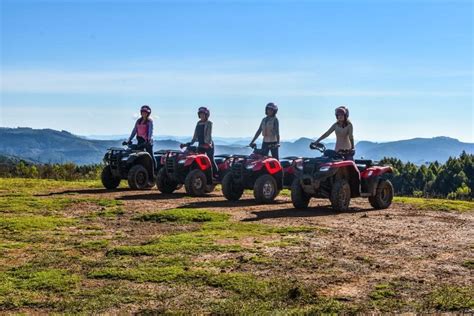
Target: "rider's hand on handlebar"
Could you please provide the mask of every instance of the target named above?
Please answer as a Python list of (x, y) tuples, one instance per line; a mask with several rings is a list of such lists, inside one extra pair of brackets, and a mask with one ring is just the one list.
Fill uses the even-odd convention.
[(312, 142), (309, 147), (311, 148), (309, 149), (317, 149), (318, 142)]
[(249, 145), (250, 148), (255, 148), (256, 146), (257, 145), (253, 142), (252, 141)]

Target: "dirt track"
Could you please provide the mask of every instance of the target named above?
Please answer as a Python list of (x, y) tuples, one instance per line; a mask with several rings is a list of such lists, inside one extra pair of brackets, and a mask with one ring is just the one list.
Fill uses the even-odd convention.
[[(182, 193), (163, 195), (155, 190), (142, 192), (123, 190), (111, 193), (101, 190), (81, 190), (68, 193), (87, 197), (116, 199), (124, 202), (125, 215), (115, 221), (105, 223), (111, 231), (122, 230), (127, 236), (128, 241), (141, 240), (145, 237), (160, 234), (159, 226), (148, 223), (130, 224), (130, 217), (145, 212), (174, 208), (197, 208), (229, 213), (235, 221), (254, 222), (280, 226), (314, 226), (328, 229), (326, 233), (305, 237), (304, 243), (291, 247), (265, 250), (280, 264), (265, 272), (317, 284), (323, 294), (353, 301), (367, 296), (375, 285), (395, 281), (404, 283), (403, 294), (409, 297), (422, 295), (434, 284), (452, 284), (458, 286), (471, 286), (474, 282), (472, 270), (463, 266), (463, 261), (472, 260), (472, 250), (474, 246), (474, 212), (450, 213), (433, 210), (421, 210), (409, 205), (395, 203), (389, 210), (375, 211), (365, 199), (352, 200), (350, 212), (338, 213), (332, 211), (327, 200), (313, 200), (309, 210), (294, 210), (289, 198), (281, 195), (273, 205), (255, 205), (252, 195), (245, 195), (243, 199), (236, 203), (227, 202), (218, 191), (205, 198), (189, 198)], [(83, 206), (76, 211), (86, 211)]]

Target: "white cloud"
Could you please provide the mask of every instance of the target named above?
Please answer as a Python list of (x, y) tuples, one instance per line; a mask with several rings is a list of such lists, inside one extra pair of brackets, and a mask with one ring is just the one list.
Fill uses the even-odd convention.
[[(378, 89), (371, 87), (344, 89), (330, 89), (324, 81), (324, 76), (313, 72), (293, 71), (239, 71), (233, 70), (209, 72), (201, 70), (187, 71), (183, 70), (143, 71), (124, 70), (120, 71), (77, 71), (43, 70), (4, 70), (2, 74), (1, 93), (69, 93), (95, 95), (93, 94), (142, 95), (178, 96), (266, 96), (271, 95), (281, 97), (416, 97), (420, 96), (441, 97), (472, 96), (472, 92), (468, 90), (460, 91), (391, 89)], [(353, 87), (361, 84), (354, 79)]]
[(141, 94), (180, 95), (184, 93), (212, 93), (223, 95), (256, 92), (260, 89), (264, 90), (281, 88), (285, 86), (298, 84), (306, 75), (299, 73), (204, 73), (163, 71), (159, 72), (135, 72), (131, 71), (113, 72), (46, 71), (38, 70), (36, 71), (5, 71), (3, 75), (2, 92), (13, 93), (23, 92), (34, 93), (83, 93), (87, 94), (106, 93), (133, 94)]

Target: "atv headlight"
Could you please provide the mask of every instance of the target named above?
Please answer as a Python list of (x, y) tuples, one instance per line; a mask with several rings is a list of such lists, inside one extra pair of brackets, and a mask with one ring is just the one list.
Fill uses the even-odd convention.
[(123, 157), (122, 156), (121, 161), (127, 161), (129, 157)]
[(321, 172), (326, 172), (330, 170), (332, 168), (329, 166), (323, 166), (318, 170)]
[(301, 171), (303, 170), (303, 165), (297, 165), (296, 168)]
[(178, 161), (178, 164), (184, 164), (186, 161), (186, 159), (182, 159)]

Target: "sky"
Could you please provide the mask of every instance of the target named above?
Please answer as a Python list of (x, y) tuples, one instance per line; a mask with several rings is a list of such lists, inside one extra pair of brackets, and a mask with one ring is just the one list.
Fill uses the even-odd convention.
[(192, 136), (199, 106), (209, 106), (214, 124), (214, 135), (222, 137), (252, 137), (264, 115), (265, 103), (278, 103), (282, 138), (319, 137), (335, 121), (334, 109), (341, 104), (349, 107), (356, 140), (386, 141), (424, 137), (447, 136), (474, 143), (473, 82), (473, 1), (374, 1), (196, 1), (53, 1), (1, 0), (1, 78), (0, 127), (54, 128), (82, 135), (120, 135), (129, 133), (143, 103), (152, 106), (156, 135)]

